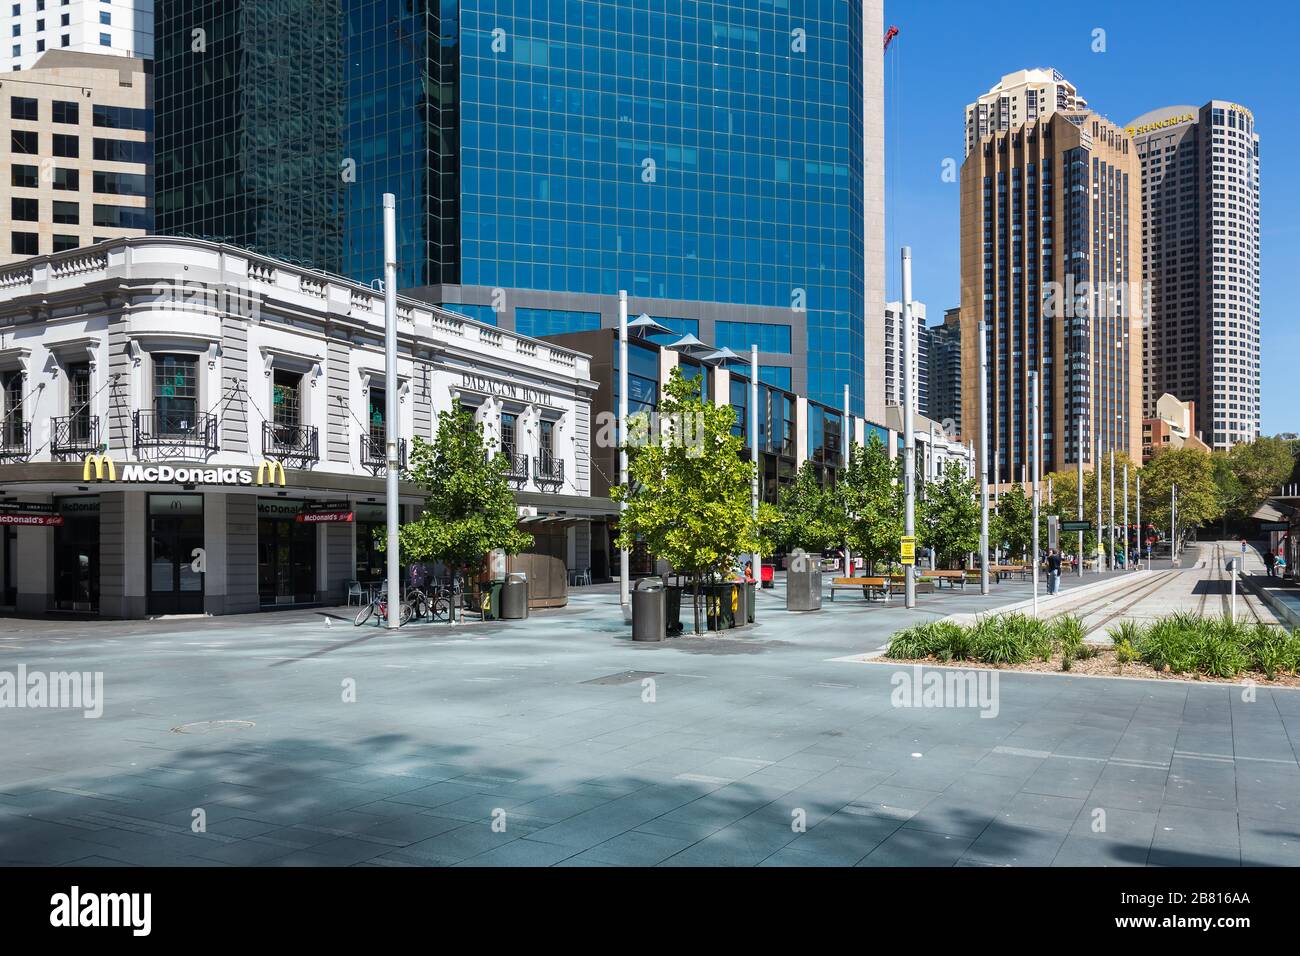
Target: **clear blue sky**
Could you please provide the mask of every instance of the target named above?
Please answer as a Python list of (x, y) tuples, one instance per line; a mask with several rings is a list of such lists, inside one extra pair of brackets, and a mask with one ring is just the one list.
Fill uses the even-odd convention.
[[(1300, 195), (1296, 173), (1300, 163), (1300, 85), (1295, 48), (1300, 32), (1300, 3), (1182, 0), (1172, 3), (1098, 2), (1076, 5), (1015, 2), (1011, 0), (886, 0), (885, 23), (901, 30), (885, 56), (886, 99), (888, 298), (899, 297), (898, 246), (913, 247), (913, 298), (926, 302), (931, 325), (960, 300), (958, 184), (941, 180), (943, 159), (963, 160), (964, 107), (1010, 71), (1034, 67), (1054, 67), (1077, 86), (1092, 108), (1121, 125), (1152, 109), (1177, 104), (1201, 105), (1214, 98), (1238, 102), (1253, 110), (1261, 143), (1262, 429), (1265, 435), (1300, 430)], [(1105, 29), (1106, 52), (1092, 52), (1094, 29)]]

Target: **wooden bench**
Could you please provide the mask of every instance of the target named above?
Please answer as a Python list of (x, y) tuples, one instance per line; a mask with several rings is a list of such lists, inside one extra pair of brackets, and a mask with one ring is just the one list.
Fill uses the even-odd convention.
[(967, 572), (960, 570), (932, 570), (927, 572), (925, 576), (933, 578), (938, 582), (948, 581), (950, 588), (959, 583), (963, 592), (967, 581)]
[(873, 593), (880, 595), (885, 602), (889, 601), (891, 592), (891, 580), (883, 577), (837, 577), (832, 579), (831, 590), (831, 600), (834, 601), (836, 590), (855, 590), (861, 588), (864, 598), (871, 600)]
[(995, 575), (996, 579), (1001, 580), (1008, 578), (1013, 574), (1020, 574), (1022, 581), (1027, 580), (1031, 572), (1031, 568), (1026, 565), (992, 565), (989, 570)]
[[(915, 579), (915, 593), (919, 594), (936, 593), (936, 582), (930, 576), (930, 572), (924, 572), (917, 575)], [(890, 576), (891, 585), (895, 589), (904, 589), (906, 585), (906, 579), (904, 575), (896, 574)]]

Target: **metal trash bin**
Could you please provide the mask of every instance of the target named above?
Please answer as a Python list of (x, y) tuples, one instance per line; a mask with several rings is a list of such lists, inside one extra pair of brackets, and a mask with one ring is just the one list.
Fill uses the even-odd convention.
[(662, 578), (653, 576), (639, 580), (631, 593), (632, 623), (632, 640), (637, 641), (659, 642), (666, 638), (666, 598), (667, 592)]
[(787, 570), (786, 581), (786, 606), (788, 611), (816, 611), (822, 608), (822, 573), (819, 569), (797, 570)]
[(516, 620), (528, 618), (528, 585), (526, 572), (512, 572), (507, 577), (502, 588), (500, 604), (500, 615), (503, 620)]

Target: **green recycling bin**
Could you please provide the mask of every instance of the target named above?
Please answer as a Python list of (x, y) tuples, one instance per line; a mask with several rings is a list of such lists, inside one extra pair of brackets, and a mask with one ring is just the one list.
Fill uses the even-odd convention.
[(483, 620), (499, 620), (501, 616), (501, 598), (504, 582), (498, 581), (492, 581), (483, 585), (480, 590), (480, 608)]

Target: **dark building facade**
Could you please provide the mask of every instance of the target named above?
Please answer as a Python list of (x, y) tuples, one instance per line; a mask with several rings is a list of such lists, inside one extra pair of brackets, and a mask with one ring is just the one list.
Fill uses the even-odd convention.
[(928, 409), (923, 413), (943, 425), (950, 437), (964, 437), (961, 402), (962, 385), (960, 308), (945, 310), (943, 323), (925, 329), (925, 337), (928, 341)]
[(404, 291), (487, 323), (534, 335), (614, 326), (618, 291), (627, 289), (633, 310), (690, 324), (710, 344), (761, 344), (764, 364), (791, 387), (837, 405), (849, 384), (856, 410), (883, 419), (875, 351), (863, 346), (882, 337), (883, 271), (882, 0), (797, 0), (774, 7), (746, 2), (684, 3), (652, 12), (633, 2), (478, 0), (456, 4), (383, 0), (231, 0), (221, 3), (159, 0), (157, 18), (160, 232), (222, 239), (368, 283), (382, 274), (382, 193), (398, 196), (399, 281)]

